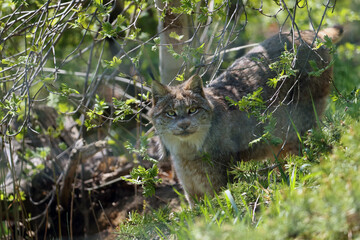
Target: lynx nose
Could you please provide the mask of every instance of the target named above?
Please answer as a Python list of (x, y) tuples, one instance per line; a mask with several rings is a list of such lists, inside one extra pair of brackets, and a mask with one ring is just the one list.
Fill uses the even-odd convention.
[(188, 121), (182, 121), (177, 124), (177, 126), (183, 130), (187, 130), (190, 125), (190, 122)]

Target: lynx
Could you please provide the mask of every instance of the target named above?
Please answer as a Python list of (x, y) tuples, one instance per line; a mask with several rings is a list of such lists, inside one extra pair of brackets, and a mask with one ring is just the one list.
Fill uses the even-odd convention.
[[(332, 78), (331, 56), (328, 49), (323, 45), (319, 47), (315, 46), (316, 38), (323, 42), (326, 34), (334, 43), (339, 40), (343, 31), (340, 26), (325, 29), (317, 34), (312, 31), (302, 31), (298, 33), (280, 33), (264, 41), (237, 60), (219, 76), (204, 87), (202, 79), (196, 74), (178, 86), (166, 86), (156, 81), (152, 83), (153, 105), (149, 114), (154, 127), (163, 147), (163, 153), (168, 152), (172, 159), (175, 171), (182, 186), (190, 206), (194, 206), (194, 200), (202, 197), (206, 194), (211, 195), (227, 184), (228, 180), (228, 171), (234, 161), (246, 161), (263, 158), (280, 151), (285, 152), (296, 152), (299, 148), (299, 141), (297, 133), (304, 134), (308, 130), (316, 126), (318, 116), (321, 116), (325, 108)], [(273, 135), (283, 140), (282, 144), (274, 146), (263, 140), (249, 147), (249, 143), (263, 133), (263, 124), (259, 124), (259, 119), (241, 110), (229, 102), (229, 98), (237, 102), (250, 93), (262, 88), (261, 96), (266, 104), (265, 112), (271, 112), (276, 121)], [(268, 66), (279, 60), (282, 53), (286, 50), (290, 52), (296, 48), (296, 54), (291, 66), (295, 74), (280, 79), (275, 88), (268, 85), (268, 81), (278, 74)], [(319, 74), (312, 74), (316, 69)]]

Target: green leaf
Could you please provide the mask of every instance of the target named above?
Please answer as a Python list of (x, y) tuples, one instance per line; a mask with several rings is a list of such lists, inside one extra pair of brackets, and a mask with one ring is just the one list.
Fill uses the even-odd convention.
[(169, 37), (175, 39), (179, 41), (185, 36), (183, 35), (179, 35), (175, 32), (171, 32), (169, 35)]
[(335, 102), (339, 99), (338, 96), (334, 95), (331, 95), (331, 99), (334, 103)]
[(62, 142), (58, 144), (59, 148), (64, 151), (65, 149), (66, 151), (67, 147), (66, 143)]
[(205, 43), (202, 44), (196, 49), (197, 53), (202, 54), (204, 53), (204, 49)]
[(174, 59), (178, 59), (182, 56), (176, 52), (174, 51), (176, 50), (174, 50), (172, 45), (168, 45), (167, 48), (168, 48), (168, 52), (172, 55)]
[(75, 89), (68, 87), (67, 84), (63, 83), (62, 83), (60, 87), (60, 92), (61, 92), (63, 96), (67, 96), (71, 94), (79, 94), (79, 92)]
[(7, 200), (11, 202), (14, 200), (14, 196), (12, 195), (13, 194), (9, 195)]
[(40, 171), (41, 170), (45, 169), (45, 165), (43, 164), (38, 164), (36, 167), (36, 169)]
[(73, 111), (73, 106), (72, 106), (67, 103), (61, 102), (62, 103), (58, 103), (58, 106), (57, 104), (59, 112), (64, 113)]
[(122, 59), (120, 59), (115, 56), (114, 56), (112, 60), (110, 61), (104, 60), (105, 64), (109, 65), (107, 66), (111, 68), (115, 68), (117, 67), (122, 63)]
[(157, 37), (152, 40), (156, 43), (154, 44), (158, 44), (156, 45), (160, 44), (160, 37)]
[(113, 103), (115, 110), (114, 114), (116, 115), (116, 116), (113, 121), (116, 122), (120, 120), (124, 120), (126, 116), (133, 114), (133, 111), (130, 105), (131, 104), (136, 103), (136, 101), (135, 99), (131, 100), (129, 99), (125, 101), (122, 101), (115, 98), (113, 98)]
[(175, 80), (178, 81), (182, 82), (183, 80), (184, 82), (185, 76), (184, 78), (185, 72), (181, 73), (183, 74), (179, 74), (177, 75)]
[(278, 78), (272, 78), (268, 79), (267, 85), (270, 87), (275, 88), (276, 88), (278, 82)]
[(101, 34), (103, 38), (111, 38), (115, 36), (116, 36), (117, 33), (115, 29), (114, 31), (112, 24), (108, 22), (104, 22), (102, 25), (102, 30), (100, 31), (100, 35)]
[(1, 62), (2, 64), (11, 66), (14, 65), (14, 62), (8, 59), (2, 59)]
[(119, 26), (126, 21), (126, 17), (125, 17), (121, 14), (120, 13), (117, 17), (117, 22), (115, 23)]
[(92, 124), (90, 120), (88, 119), (87, 118), (84, 122), (84, 125), (87, 129), (87, 131), (92, 130), (90, 129), (94, 128), (98, 126), (96, 124)]

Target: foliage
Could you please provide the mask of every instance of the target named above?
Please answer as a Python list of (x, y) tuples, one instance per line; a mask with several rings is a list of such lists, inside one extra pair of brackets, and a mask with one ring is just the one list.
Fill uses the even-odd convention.
[(228, 97), (225, 98), (230, 102), (230, 104), (238, 107), (240, 111), (247, 112), (248, 117), (254, 117), (265, 127), (261, 136), (248, 143), (251, 148), (253, 145), (262, 141), (265, 141), (275, 145), (281, 144), (282, 140), (272, 134), (275, 128), (276, 123), (276, 119), (271, 115), (273, 114), (266, 111), (266, 105), (261, 95), (263, 91), (261, 87), (252, 93), (248, 93), (247, 95), (242, 97), (242, 99), (236, 102)]
[(123, 177), (123, 179), (137, 185), (141, 185), (143, 188), (143, 193), (145, 197), (149, 197), (155, 194), (155, 187), (157, 183), (161, 183), (161, 179), (157, 179), (158, 173), (158, 169), (157, 165), (154, 164), (151, 168), (147, 169), (141, 166), (136, 167), (138, 168), (133, 168), (131, 172), (130, 173), (130, 177), (132, 178), (127, 178)]
[(140, 147), (136, 148), (128, 142), (125, 143), (125, 148), (135, 155), (134, 158), (142, 157), (144, 160), (149, 161), (153, 163), (152, 167), (147, 169), (140, 165), (132, 169), (131, 174), (130, 172), (130, 178), (121, 177), (125, 180), (134, 184), (143, 186), (143, 194), (147, 197), (151, 196), (155, 194), (155, 190), (156, 184), (161, 183), (162, 180), (157, 177), (158, 173), (157, 160), (150, 157), (147, 153), (148, 140), (148, 136), (144, 135), (140, 137)]
[(99, 121), (99, 118), (104, 114), (105, 110), (109, 107), (105, 101), (104, 99), (100, 99), (98, 95), (96, 95), (94, 109), (90, 109), (87, 113), (88, 119), (87, 118), (84, 124), (87, 128), (87, 130), (91, 130), (90, 129), (97, 126), (96, 124), (93, 124), (90, 122), (95, 121)]
[(253, 92), (254, 93), (249, 93), (240, 100), (237, 102), (227, 97), (226, 98), (231, 104), (232, 105), (239, 107), (239, 111), (244, 111), (248, 113), (248, 117), (252, 116), (250, 115), (255, 115), (256, 117), (260, 117), (262, 112), (261, 112), (266, 106), (264, 101), (261, 96), (263, 90), (264, 89), (260, 88), (259, 89)]
[(133, 102), (132, 99), (124, 101), (119, 100), (115, 98), (113, 98), (113, 102), (115, 110), (114, 114), (116, 115), (116, 116), (113, 121), (116, 122), (120, 120), (124, 120), (126, 116), (130, 115), (134, 112), (133, 111), (130, 105)]
[[(275, 1), (271, 0), (257, 1), (213, 1), (181, 0), (178, 6), (163, 11), (172, 1), (127, 0), (123, 1), (48, 1), (0, 0), (0, 87), (1, 179), (14, 179), (14, 189), (18, 190), (20, 179), (15, 179), (16, 167), (28, 162), (32, 167), (23, 170), (30, 182), (34, 174), (43, 173), (44, 164), (31, 165), (33, 159), (39, 158), (45, 163), (59, 161), (71, 151), (72, 145), (64, 142), (65, 119), (71, 117), (75, 128), (79, 130), (79, 136), (90, 142), (104, 138), (111, 139), (113, 153), (126, 156), (137, 164), (127, 180), (143, 186), (145, 195), (152, 195), (158, 181), (156, 164), (146, 153), (146, 139), (141, 133), (149, 129), (150, 125), (145, 114), (150, 105), (148, 84), (152, 77), (159, 79), (159, 52), (162, 47), (183, 62), (184, 69), (179, 70), (176, 80), (183, 81), (188, 77), (188, 73), (199, 72), (209, 81), (236, 57), (241, 55), (242, 51), (230, 51), (225, 56), (224, 51), (251, 42), (259, 42), (270, 32), (311, 28), (317, 30), (321, 27), (360, 20), (358, 13), (360, 6), (357, 1)], [(121, 230), (126, 236), (144, 238), (151, 236), (166, 238), (177, 234), (179, 238), (232, 237), (253, 237), (274, 236), (263, 230), (270, 226), (270, 218), (288, 220), (285, 216), (301, 217), (301, 207), (294, 209), (291, 204), (300, 204), (298, 199), (308, 199), (308, 205), (322, 210), (324, 214), (316, 212), (314, 220), (328, 217), (330, 229), (325, 233), (338, 237), (340, 230), (352, 219), (357, 219), (357, 209), (350, 210), (340, 201), (334, 206), (335, 218), (340, 208), (346, 216), (341, 216), (338, 227), (333, 224), (334, 219), (324, 207), (311, 205), (318, 200), (328, 207), (330, 203), (317, 198), (316, 193), (327, 201), (329, 196), (324, 189), (332, 186), (325, 181), (333, 182), (334, 191), (328, 191), (336, 196), (338, 191), (349, 200), (358, 200), (349, 192), (357, 190), (356, 179), (352, 172), (346, 167), (347, 175), (338, 175), (349, 181), (345, 182), (337, 178), (331, 179), (323, 172), (339, 171), (338, 162), (346, 166), (347, 162), (335, 161), (328, 165), (323, 161), (331, 159), (332, 150), (337, 158), (356, 157), (354, 150), (345, 151), (347, 144), (351, 145), (344, 134), (344, 128), (357, 131), (356, 121), (359, 111), (359, 83), (355, 81), (359, 75), (359, 47), (355, 40), (339, 46), (335, 63), (335, 79), (345, 79), (336, 82), (327, 118), (321, 131), (313, 131), (303, 138), (304, 156), (290, 158), (285, 169), (286, 178), (266, 165), (254, 164), (237, 166), (234, 171), (239, 183), (229, 186), (231, 190), (212, 199), (207, 199), (193, 211), (185, 211), (170, 214), (166, 209), (146, 216), (133, 212)], [(29, 223), (38, 218), (50, 224), (46, 218), (48, 213), (63, 211), (72, 216), (57, 203), (53, 209), (46, 208), (41, 215), (30, 217), (24, 208), (10, 221), (8, 210), (0, 213), (1, 217), (14, 224), (11, 228), (3, 222), (0, 226), (1, 237), (21, 239), (21, 234), (37, 238)], [(191, 39), (185, 39), (185, 35), (172, 32), (169, 37), (182, 43), (183, 51), (176, 51), (176, 45), (162, 43), (157, 28), (158, 23), (165, 18), (167, 13), (187, 15), (191, 21)], [(255, 117), (264, 125), (264, 134), (253, 141), (277, 141), (270, 136), (274, 123), (270, 114), (263, 114), (264, 104), (259, 90), (232, 104)], [(293, 74), (290, 63), (294, 53), (285, 52), (278, 63), (271, 67), (278, 73), (277, 78), (270, 80), (269, 85), (275, 87), (284, 76)], [(42, 105), (55, 109), (57, 114), (56, 124), (44, 129), (35, 110)], [(290, 229), (290, 225), (283, 222), (275, 232), (284, 237), (299, 232), (298, 236), (306, 238), (299, 229)], [(33, 200), (31, 196), (24, 199), (15, 194), (9, 203), (16, 209), (26, 200)], [(56, 192), (61, 179), (51, 175), (52, 187)], [(150, 160), (153, 165), (147, 169), (139, 164), (144, 160)], [(320, 74), (322, 70), (313, 64), (313, 75)], [(306, 212), (307, 222), (313, 224), (310, 214)], [(21, 156), (19, 162), (14, 163), (14, 156)], [(59, 141), (53, 149), (48, 147), (55, 141)], [(349, 187), (338, 189), (342, 183)], [(357, 235), (355, 223), (352, 234)], [(320, 175), (324, 175), (324, 180), (318, 180)], [(347, 138), (357, 138), (351, 134)], [(49, 203), (45, 197), (42, 202)], [(357, 168), (356, 163), (350, 166)]]
[(23, 201), (26, 199), (25, 194), (23, 191), (20, 191), (19, 194), (12, 195), (14, 194), (8, 195), (2, 192), (0, 192), (0, 199), (1, 201), (5, 200), (9, 202), (14, 202), (14, 201), (18, 202)]
[(296, 70), (293, 69), (293, 64), (295, 57), (297, 53), (297, 49), (295, 47), (292, 51), (288, 51), (287, 46), (285, 43), (284, 50), (280, 55), (280, 59), (269, 65), (269, 68), (274, 71), (275, 71), (277, 76), (274, 78), (269, 79), (267, 83), (269, 87), (276, 88), (278, 82), (284, 81), (287, 77), (288, 78), (292, 76), (296, 76)]

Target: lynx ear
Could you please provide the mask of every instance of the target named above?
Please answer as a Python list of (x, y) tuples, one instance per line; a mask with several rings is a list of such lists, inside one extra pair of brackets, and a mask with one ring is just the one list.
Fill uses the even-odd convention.
[(158, 100), (158, 99), (163, 97), (169, 93), (169, 90), (167, 86), (160, 83), (160, 82), (153, 80), (152, 83), (152, 89), (153, 103), (155, 104)]
[(184, 89), (186, 90), (190, 90), (195, 93), (197, 93), (203, 96), (204, 96), (203, 86), (203, 82), (200, 76), (198, 75), (193, 75), (191, 78), (184, 83)]

